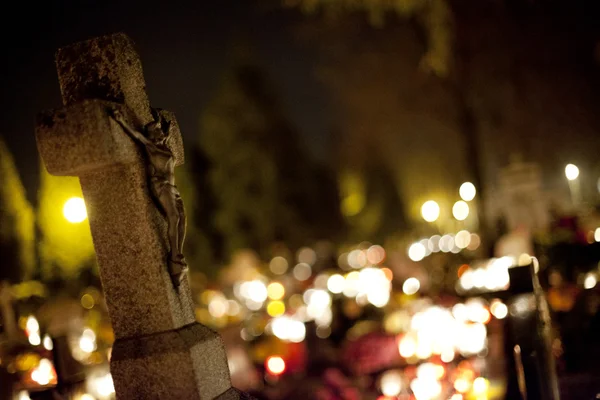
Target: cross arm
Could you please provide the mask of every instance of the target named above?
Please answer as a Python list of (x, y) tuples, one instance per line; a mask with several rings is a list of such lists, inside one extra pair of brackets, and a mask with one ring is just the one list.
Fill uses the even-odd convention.
[(114, 120), (119, 124), (128, 135), (142, 143), (147, 146), (153, 146), (152, 142), (145, 137), (141, 132), (136, 129), (126, 121), (122, 113), (117, 109), (113, 109), (115, 110), (111, 110), (111, 115)]
[[(110, 110), (119, 109), (123, 114), (126, 108), (122, 105), (114, 102), (94, 99), (84, 101), (56, 110), (49, 110), (38, 115), (36, 123), (36, 138), (38, 147), (47, 169), (52, 175), (69, 176), (80, 176), (90, 171), (111, 166), (117, 164), (130, 164), (139, 161), (139, 149), (122, 131), (121, 127), (110, 115)], [(181, 165), (184, 160), (182, 138), (174, 115), (170, 112), (161, 110), (160, 115), (171, 122), (173, 133), (168, 145), (173, 153), (176, 165)]]

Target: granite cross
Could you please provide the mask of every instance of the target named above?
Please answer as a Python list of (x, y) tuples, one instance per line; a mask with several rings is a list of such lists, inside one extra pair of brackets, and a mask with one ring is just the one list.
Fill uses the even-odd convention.
[[(114, 34), (78, 43), (59, 49), (55, 57), (64, 108), (43, 112), (38, 116), (36, 127), (37, 144), (46, 167), (50, 174), (79, 177), (86, 204), (104, 292), (116, 340), (113, 347), (110, 363), (117, 397), (121, 399), (235, 399), (246, 396), (232, 388), (224, 347), (219, 334), (196, 322), (193, 303), (187, 278), (178, 287), (173, 285), (168, 270), (167, 222), (150, 195), (144, 153), (111, 116), (111, 111), (117, 110), (128, 117), (133, 125), (144, 126), (153, 120), (139, 58), (130, 39), (125, 34)], [(174, 114), (161, 110), (161, 117), (170, 122), (172, 139), (169, 144), (176, 166), (183, 163), (183, 144)]]

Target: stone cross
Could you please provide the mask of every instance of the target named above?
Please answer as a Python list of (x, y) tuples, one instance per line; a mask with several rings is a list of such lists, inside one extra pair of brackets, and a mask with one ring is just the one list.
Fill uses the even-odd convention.
[[(194, 307), (187, 277), (179, 287), (174, 287), (168, 272), (167, 222), (158, 210), (149, 192), (145, 160), (139, 148), (110, 115), (110, 110), (119, 110), (138, 126), (144, 126), (153, 119), (146, 92), (141, 63), (130, 38), (123, 34), (114, 34), (78, 43), (59, 49), (56, 54), (56, 63), (64, 108), (40, 113), (36, 125), (36, 136), (38, 147), (47, 170), (54, 175), (79, 177), (86, 204), (104, 292), (116, 340), (109, 363), (118, 399), (235, 399), (246, 396), (232, 388), (224, 346), (218, 334), (195, 321)], [(183, 164), (184, 155), (182, 140), (174, 114), (161, 110), (162, 117), (171, 122), (173, 129), (170, 147), (177, 165)]]

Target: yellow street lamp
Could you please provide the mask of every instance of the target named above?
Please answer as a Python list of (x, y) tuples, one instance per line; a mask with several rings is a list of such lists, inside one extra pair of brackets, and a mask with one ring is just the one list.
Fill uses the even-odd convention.
[(65, 203), (63, 207), (63, 214), (66, 219), (71, 223), (79, 223), (84, 221), (87, 217), (87, 213), (85, 203), (82, 197), (70, 197)]
[(440, 208), (437, 202), (433, 201), (434, 200), (429, 200), (424, 203), (421, 208), (421, 214), (424, 220), (428, 222), (433, 222), (437, 220), (439, 216), (440, 212)]

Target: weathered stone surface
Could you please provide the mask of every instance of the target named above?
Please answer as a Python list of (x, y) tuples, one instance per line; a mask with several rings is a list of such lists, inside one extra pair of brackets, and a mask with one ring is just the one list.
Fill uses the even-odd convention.
[[(37, 119), (36, 136), (39, 150), (49, 171), (56, 175), (74, 175), (79, 177), (87, 207), (89, 220), (103, 287), (116, 339), (112, 354), (111, 369), (118, 399), (212, 399), (227, 392), (231, 387), (225, 352), (220, 337), (208, 328), (195, 323), (194, 307), (187, 278), (175, 289), (168, 272), (167, 222), (149, 193), (146, 161), (140, 149), (109, 115), (108, 109), (118, 107), (135, 126), (143, 126), (152, 119), (148, 101), (145, 93), (141, 65), (129, 38), (119, 34), (90, 40), (60, 49), (57, 53), (57, 65), (65, 109), (43, 113)], [(160, 110), (161, 116), (172, 122), (174, 130), (170, 145), (177, 164), (183, 163), (183, 146), (176, 119), (171, 112)]]
[(58, 50), (56, 54), (56, 64), (64, 105), (68, 106), (89, 99), (99, 99), (124, 104), (130, 108), (143, 124), (148, 123), (151, 119), (149, 100), (146, 95), (144, 79), (141, 62), (131, 39), (124, 34), (120, 33), (95, 38), (70, 45)]
[(110, 168), (95, 171), (79, 176), (84, 197), (88, 205), (90, 226), (100, 269), (100, 274), (115, 335), (119, 338), (150, 334), (178, 328), (195, 320), (189, 287), (186, 279), (177, 292), (173, 288), (167, 268), (168, 249), (166, 236), (167, 224), (154, 203), (148, 190), (146, 170), (142, 162), (128, 165), (116, 165)]
[[(141, 337), (117, 340), (114, 345), (111, 366), (116, 390), (121, 399), (216, 399), (231, 388), (227, 361), (222, 341), (219, 335), (205, 326), (195, 323), (177, 330)], [(172, 371), (168, 376), (163, 371)]]

